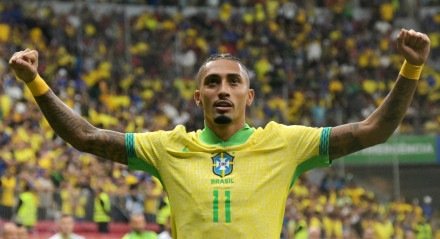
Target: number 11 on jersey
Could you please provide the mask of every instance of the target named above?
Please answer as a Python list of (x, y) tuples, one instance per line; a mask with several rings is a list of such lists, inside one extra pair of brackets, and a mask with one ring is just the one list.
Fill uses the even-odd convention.
[[(225, 221), (226, 223), (230, 223), (231, 221), (231, 193), (229, 190), (225, 190), (224, 193), (224, 205), (225, 213), (224, 211)], [(218, 189), (215, 189), (213, 192), (213, 222), (219, 222), (219, 193), (220, 193)]]

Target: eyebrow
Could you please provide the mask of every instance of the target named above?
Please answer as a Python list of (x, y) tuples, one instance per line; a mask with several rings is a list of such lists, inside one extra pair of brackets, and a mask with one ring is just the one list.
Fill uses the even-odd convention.
[[(216, 78), (221, 78), (220, 74), (214, 73), (207, 75), (203, 78), (203, 81), (207, 79)], [(227, 78), (232, 78), (237, 77), (241, 79), (243, 79), (243, 78), (240, 74), (234, 73), (230, 73), (226, 74)]]

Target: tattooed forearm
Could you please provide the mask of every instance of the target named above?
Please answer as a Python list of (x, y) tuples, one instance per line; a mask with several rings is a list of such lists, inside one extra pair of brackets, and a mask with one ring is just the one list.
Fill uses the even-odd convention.
[(79, 150), (97, 155), (118, 162), (126, 164), (127, 162), (125, 150), (124, 136), (122, 133), (99, 129), (93, 126), (79, 115), (77, 114), (66, 105), (51, 91), (50, 91), (44, 95), (36, 97), (35, 98), (41, 110), (51, 126), (58, 135), (73, 146)]
[(390, 137), (405, 116), (406, 111), (410, 104), (418, 81), (405, 79), (399, 76), (395, 86), (388, 95), (383, 102), (366, 120), (356, 123), (347, 124), (339, 126), (333, 128), (330, 137), (329, 151), (331, 159), (335, 159), (374, 145), (384, 142)]
[(51, 126), (59, 136), (70, 143), (74, 146), (81, 148), (81, 140), (80, 142), (82, 132), (86, 131), (93, 126), (90, 125), (77, 115), (69, 108), (51, 91), (46, 94), (35, 98), (41, 110)]
[(394, 131), (398, 126), (403, 119), (408, 108), (411, 102), (417, 85), (417, 81), (413, 80), (404, 79), (399, 76), (399, 77), (394, 87), (385, 99), (383, 103), (368, 117), (366, 121), (370, 124), (377, 125), (380, 129), (381, 134), (386, 135), (387, 139)]
[(90, 137), (90, 142), (85, 148), (85, 152), (90, 152), (94, 154), (120, 163), (127, 164), (127, 158), (125, 148), (125, 139), (123, 134), (119, 132), (112, 131), (100, 129)]
[(357, 151), (366, 148), (361, 143), (358, 137), (356, 137), (357, 133), (359, 129), (359, 123), (353, 123), (337, 127), (332, 131), (331, 140), (329, 147), (329, 153), (331, 159), (335, 159), (340, 157)]

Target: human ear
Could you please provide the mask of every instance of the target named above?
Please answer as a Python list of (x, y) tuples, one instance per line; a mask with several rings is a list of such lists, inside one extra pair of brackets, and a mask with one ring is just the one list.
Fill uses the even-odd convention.
[(254, 99), (255, 93), (256, 92), (252, 89), (249, 89), (248, 94), (247, 103), (246, 101), (247, 106), (250, 106), (252, 103)]
[(197, 106), (200, 106), (201, 104), (200, 95), (200, 91), (198, 90), (197, 89), (194, 93), (194, 99)]

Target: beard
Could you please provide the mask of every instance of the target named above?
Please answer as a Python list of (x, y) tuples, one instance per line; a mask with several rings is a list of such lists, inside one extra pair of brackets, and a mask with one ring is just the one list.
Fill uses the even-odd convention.
[(225, 125), (223, 124), (228, 124), (232, 122), (232, 119), (230, 117), (223, 115), (221, 115), (217, 117), (214, 120), (214, 122), (217, 124)]

